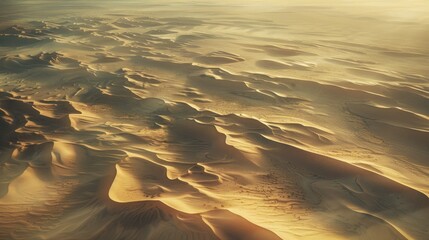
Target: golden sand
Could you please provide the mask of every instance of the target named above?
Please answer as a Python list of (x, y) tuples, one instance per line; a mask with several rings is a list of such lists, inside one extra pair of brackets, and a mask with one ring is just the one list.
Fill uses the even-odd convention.
[(228, 239), (232, 240), (307, 239), (429, 239), (429, 2), (421, 0), (403, 1), (274, 1), (16, 1), (2, 0), (0, 4), (0, 239), (50, 240), (109, 239)]

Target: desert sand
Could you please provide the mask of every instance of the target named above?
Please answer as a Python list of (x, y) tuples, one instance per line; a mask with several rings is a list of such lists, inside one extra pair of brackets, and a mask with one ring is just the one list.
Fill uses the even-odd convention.
[(215, 239), (238, 240), (305, 239), (429, 239), (429, 3), (423, 0), (399, 1), (256, 0), (242, 1), (59, 1), (1, 0), (0, 5), (0, 240), (80, 240), (91, 239), (110, 240)]

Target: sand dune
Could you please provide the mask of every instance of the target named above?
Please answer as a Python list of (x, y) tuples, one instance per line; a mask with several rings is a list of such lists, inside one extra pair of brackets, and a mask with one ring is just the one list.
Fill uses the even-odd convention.
[(231, 1), (223, 3), (208, 1), (91, 1), (5, 1), (0, 2), (0, 239), (131, 239), (397, 239), (427, 239), (429, 226), (429, 106), (429, 49), (427, 45), (428, 5), (424, 0), (363, 2), (338, 1), (335, 5), (328, 1)]

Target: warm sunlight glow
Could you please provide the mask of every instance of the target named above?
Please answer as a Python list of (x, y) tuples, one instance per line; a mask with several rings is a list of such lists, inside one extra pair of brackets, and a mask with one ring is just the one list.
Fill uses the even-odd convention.
[(107, 240), (220, 239), (224, 240), (331, 239), (429, 239), (429, 0), (370, 0), (233, 0), (229, 1), (195, 0), (120, 0), (100, 1), (0, 0), (0, 240), (57, 240), (96, 239)]

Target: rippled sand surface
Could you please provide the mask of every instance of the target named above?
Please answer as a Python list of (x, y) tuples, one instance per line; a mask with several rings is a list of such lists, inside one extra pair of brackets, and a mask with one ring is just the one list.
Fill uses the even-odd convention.
[(50, 240), (101, 239), (231, 239), (261, 240), (282, 239), (429, 239), (429, 3), (425, 1), (228, 1), (20, 1), (1, 0), (0, 6), (0, 239)]

